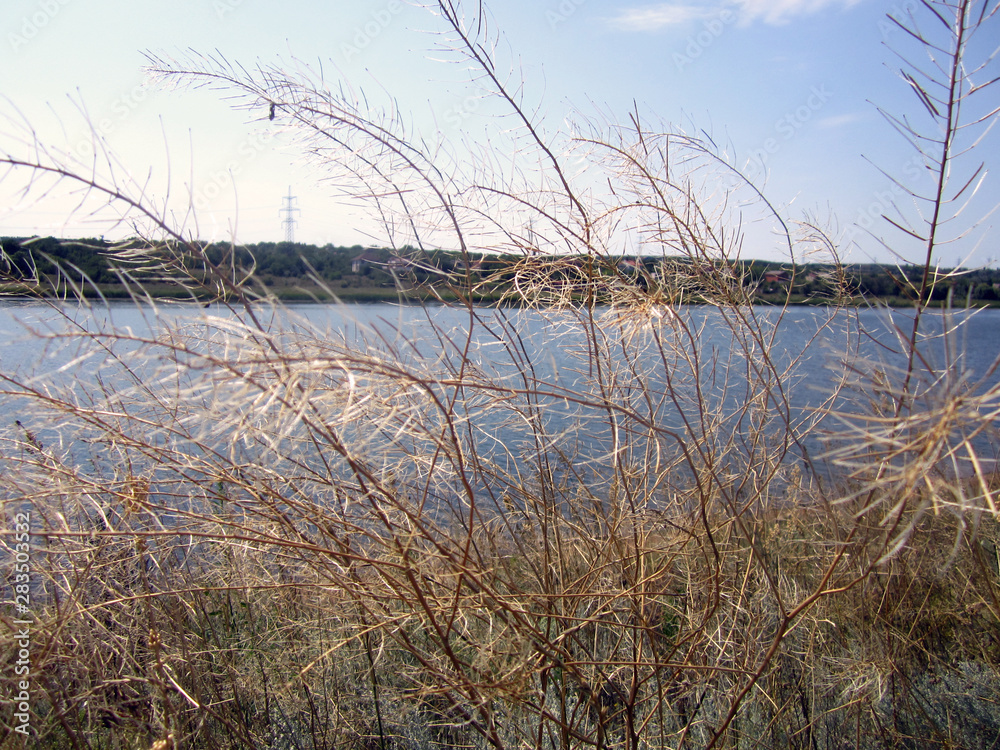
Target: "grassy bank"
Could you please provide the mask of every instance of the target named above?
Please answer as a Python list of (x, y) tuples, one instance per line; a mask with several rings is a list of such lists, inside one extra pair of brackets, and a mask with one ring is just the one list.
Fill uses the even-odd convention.
[[(101, 508), (118, 530), (59, 536), (46, 550), (47, 560), (60, 561), (44, 583), (50, 602), (37, 610), (32, 634), (37, 691), (34, 724), (40, 747), (148, 747), (166, 724), (189, 747), (409, 748), (535, 744), (540, 732), (558, 745), (630, 746), (637, 735), (657, 747), (705, 746), (728, 713), (733, 723), (720, 747), (992, 747), (1000, 731), (1000, 588), (997, 521), (984, 518), (975, 533), (948, 515), (920, 519), (919, 543), (881, 564), (883, 530), (871, 522), (856, 523), (850, 508), (819, 508), (805, 492), (795, 508), (740, 517), (636, 516), (595, 535), (566, 520), (527, 511), (514, 528), (486, 520), (468, 547), (444, 531), (411, 538), (407, 546), (372, 536), (360, 542), (318, 528), (303, 529), (297, 543), (273, 544), (276, 520), (234, 509), (187, 524), (190, 536), (154, 534), (144, 513), (111, 503)], [(225, 540), (210, 554), (194, 541), (200, 533)], [(5, 654), (16, 651), (8, 633)]]
[[(308, 298), (325, 288), (356, 300), (429, 294), (449, 306), (327, 328), (284, 306), (232, 247), (209, 246), (184, 231), (198, 223), (101, 158), (84, 166), (28, 130), (0, 157), (5, 175), (27, 173), (24, 202), (56, 181), (114, 209), (116, 226), (142, 227), (144, 237), (109, 249), (111, 265), (86, 270), (80, 243), (57, 244), (46, 257), (4, 250), (0, 270), (12, 295), (26, 282), (72, 299), (118, 280), (138, 302), (159, 294), (225, 305), (229, 315), (201, 315), (197, 307), (130, 327), (111, 315), (91, 327), (84, 308), (54, 304), (44, 325), (25, 327), (37, 345), (35, 361), (0, 366), (0, 498), (6, 518), (1, 690), (17, 699), (0, 705), (2, 744), (81, 749), (268, 748), (378, 750), (441, 747), (550, 750), (997, 747), (1000, 624), (997, 488), (1000, 386), (966, 365), (966, 315), (926, 316), (942, 300), (954, 304), (958, 273), (941, 271), (937, 250), (968, 221), (955, 201), (987, 171), (952, 141), (988, 129), (999, 112), (965, 123), (963, 102), (1000, 80), (980, 81), (972, 37), (1000, 20), (997, 1), (929, 0), (896, 21), (919, 53), (934, 56), (933, 72), (902, 70), (926, 129), (892, 116), (926, 169), (907, 197), (926, 213), (889, 219), (903, 242), (885, 244), (902, 261), (890, 288), (864, 293), (823, 229), (785, 217), (716, 145), (626, 114), (621, 127), (598, 120), (547, 134), (489, 52), (503, 49), (481, 4), (436, 3), (434, 17), (451, 49), (508, 114), (473, 159), (410, 132), (393, 107), (382, 110), (303, 64), (242, 66), (192, 51), (181, 61), (148, 56), (150, 74), (173, 84), (208, 85), (234, 106), (274, 116), (331, 185), (346, 185), (412, 256), (375, 255), (371, 274), (343, 258), (302, 291), (285, 248), (273, 248), (269, 287)], [(744, 224), (773, 226), (785, 273), (772, 274), (741, 258)], [(782, 343), (796, 279), (816, 286), (807, 299), (823, 301), (791, 349)], [(878, 317), (859, 314), (858, 296), (873, 306), (891, 296), (913, 305)], [(624, 230), (657, 261), (622, 262)], [(834, 374), (818, 398), (808, 374), (818, 360)], [(452, 247), (451, 268), (420, 266)], [(536, 315), (541, 336), (533, 340), (520, 307)], [(482, 262), (486, 255), (509, 259), (496, 276)], [(915, 19), (926, 11), (936, 36), (924, 37)]]

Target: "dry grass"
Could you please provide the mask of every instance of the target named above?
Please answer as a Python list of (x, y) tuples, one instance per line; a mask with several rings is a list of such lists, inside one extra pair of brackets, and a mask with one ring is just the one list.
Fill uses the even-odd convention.
[[(264, 514), (189, 522), (188, 531), (212, 538), (212, 552), (191, 554), (175, 534), (151, 535), (140, 516), (133, 528), (79, 535), (53, 534), (43, 546), (63, 576), (46, 582), (51, 595), (36, 630), (39, 738), (49, 746), (124, 746), (172, 734), (188, 746), (326, 747), (549, 744), (619, 746), (641, 739), (663, 747), (708, 744), (729, 712), (733, 720), (723, 746), (741, 746), (749, 736), (767, 746), (833, 744), (846, 731), (857, 732), (867, 746), (894, 746), (911, 730), (926, 740), (970, 747), (996, 728), (989, 709), (1000, 652), (996, 520), (984, 519), (974, 535), (951, 516), (925, 516), (916, 530), (923, 544), (908, 546), (882, 565), (885, 533), (876, 523), (855, 523), (850, 511), (808, 505), (753, 517), (665, 515), (630, 520), (604, 539), (555, 517), (513, 537), (502, 532), (499, 518), (476, 534), (375, 534), (349, 540), (317, 531), (294, 547)], [(950, 711), (948, 722), (920, 706)], [(853, 539), (837, 541), (846, 527), (854, 531)], [(78, 530), (84, 519), (65, 519)]]
[[(581, 129), (555, 144), (545, 140), (482, 55), (496, 38), (442, 1), (448, 51), (471, 58), (520, 122), (518, 162), (538, 167), (511, 175), (456, 163), (403, 138), (400, 126), (310, 78), (308, 71), (246, 70), (212, 58), (151, 62), (162, 75), (229, 89), (249, 108), (271, 101), (319, 164), (350, 177), (384, 219), (390, 240), (419, 247), (521, 253), (510, 288), (518, 309), (477, 307), (470, 301), (491, 279), (467, 272), (448, 279), (449, 307), (406, 308), (421, 325), (357, 324), (329, 331), (291, 314), (234, 269), (211, 264), (204, 249), (149, 204), (141, 186), (57, 164), (45, 148), (0, 160), (8, 167), (85, 181), (168, 241), (122, 249), (122, 262), (220, 300), (225, 314), (157, 319), (140, 283), (122, 272), (150, 326), (82, 328), (66, 310), (63, 330), (36, 333), (40, 349), (73, 353), (78, 381), (2, 372), (5, 401), (33, 419), (6, 426), (0, 447), (7, 515), (31, 508), (33, 537), (32, 728), (41, 747), (370, 748), (409, 747), (984, 747), (997, 738), (998, 534), (992, 467), (975, 447), (994, 438), (997, 389), (927, 366), (921, 304), (898, 328), (898, 373), (846, 350), (840, 387), (868, 395), (865, 406), (833, 413), (838, 388), (812, 413), (793, 408), (799, 369), (826, 334), (854, 316), (834, 297), (798, 351), (778, 344), (787, 311), (752, 307), (753, 291), (736, 272), (741, 238), (731, 230), (744, 197), (781, 230), (789, 261), (833, 247), (813, 226), (795, 230), (715, 152), (693, 138), (643, 127)], [(626, 223), (671, 262), (639, 279), (621, 270), (617, 230)], [(841, 472), (834, 479), (810, 451), (821, 419), (841, 418), (830, 444)], [(933, 4), (957, 12), (956, 29), (975, 20), (976, 3)], [(12, 712), (4, 705), (2, 742), (12, 743)], [(920, 304), (934, 290), (931, 276), (916, 293)], [(948, 151), (937, 164), (943, 176), (952, 168)], [(533, 324), (556, 346), (531, 339)], [(1, 635), (14, 655), (14, 626)], [(2, 677), (13, 686), (12, 655)]]

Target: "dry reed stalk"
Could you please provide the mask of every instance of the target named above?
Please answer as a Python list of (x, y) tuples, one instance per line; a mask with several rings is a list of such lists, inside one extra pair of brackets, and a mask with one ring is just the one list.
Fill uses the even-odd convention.
[[(843, 415), (856, 439), (835, 457), (855, 473), (840, 485), (823, 472), (808, 447), (839, 393), (805, 416), (793, 408), (797, 369), (841, 319), (842, 272), (802, 351), (787, 353), (777, 343), (787, 310), (757, 308), (728, 222), (738, 194), (750, 194), (782, 229), (790, 268), (806, 253), (834, 246), (808, 225), (800, 238), (757, 190), (704, 144), (680, 134), (652, 132), (638, 121), (550, 143), (496, 73), (495, 36), (471, 9), (440, 2), (449, 50), (475, 64), (521, 123), (519, 160), (542, 168), (512, 177), (437, 159), (404, 136), (398, 122), (330, 89), (303, 69), (247, 71), (218, 58), (150, 62), (160, 76), (231, 90), (242, 107), (274, 102), (319, 164), (355, 179), (400, 245), (416, 243), (418, 261), (440, 246), (457, 249), (470, 269), (473, 251), (520, 254), (501, 274), (453, 273), (435, 287), (458, 301), (452, 308), (414, 307), (420, 328), (384, 323), (331, 332), (298, 318), (254, 286), (252, 274), (210, 261), (207, 249), (113, 175), (77, 173), (49, 150), (0, 162), (88, 185), (154, 226), (158, 241), (120, 248), (123, 280), (143, 304), (143, 273), (169, 279), (192, 292), (215, 291), (227, 313), (184, 320), (149, 315), (149, 332), (67, 325), (38, 339), (78, 355), (79, 385), (3, 372), (4, 397), (29, 405), (37, 421), (8, 428), (2, 444), (6, 510), (32, 506), (38, 567), (38, 738), (54, 746), (339, 747), (426, 746), (603, 748), (832, 745), (850, 725), (873, 747), (916, 736), (967, 744), (991, 730), (979, 707), (993, 699), (998, 601), (995, 484), (970, 438), (993, 428), (995, 393), (927, 371), (938, 392), (921, 386), (920, 307), (902, 337), (906, 365), (896, 380), (857, 357), (848, 360), (841, 386), (878, 384), (882, 412)], [(614, 237), (626, 219), (663, 255), (663, 264), (623, 271)], [(968, 694), (947, 693), (948, 712), (966, 697), (978, 707), (961, 720), (927, 709), (927, 682), (957, 671), (968, 678)], [(952, 61), (963, 59), (963, 31), (990, 23), (997, 5), (938, 2), (930, 10), (957, 10)], [(561, 349), (558, 368), (525, 327), (536, 319)], [(473, 303), (481, 289), (500, 290), (521, 309), (486, 309)], [(956, 483), (941, 470), (965, 450), (974, 476)], [(727, 191), (712, 194), (709, 172), (727, 174)], [(578, 156), (587, 167), (572, 175), (564, 165)], [(925, 301), (934, 276), (926, 274), (917, 301)], [(961, 647), (961, 663), (946, 663), (942, 655)]]

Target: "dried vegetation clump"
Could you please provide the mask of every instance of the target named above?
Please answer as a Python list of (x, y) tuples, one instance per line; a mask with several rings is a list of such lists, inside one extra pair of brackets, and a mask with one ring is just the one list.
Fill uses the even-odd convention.
[[(746, 196), (781, 232), (791, 274), (802, 255), (834, 248), (816, 227), (791, 227), (713, 148), (681, 134), (650, 131), (634, 116), (628, 128), (583, 128), (549, 143), (498, 73), (489, 18), (440, 2), (444, 49), (475, 64), (518, 121), (516, 163), (538, 167), (509, 173), (446, 160), (448, 152), (404, 139), (402, 128), (302, 70), (246, 69), (215, 58), (150, 61), (162, 77), (225, 89), (239, 106), (273, 112), (320, 165), (355, 180), (355, 197), (370, 199), (395, 245), (465, 253), (520, 253), (503, 286), (509, 305), (476, 306), (489, 274), (468, 271), (433, 281), (454, 303), (400, 306), (395, 322), (351, 316), (341, 325), (323, 325), (267, 296), (248, 273), (217, 263), (129, 183), (63, 166), (57, 174), (121, 203), (134, 223), (147, 222), (155, 258), (128, 244), (125, 260), (219, 302), (183, 315), (145, 298), (141, 281), (123, 272), (145, 324), (126, 325), (49, 300), (57, 326), (33, 330), (40, 349), (66, 364), (56, 373), (2, 371), (4, 410), (16, 415), (0, 434), (4, 510), (32, 513), (32, 731), (45, 747), (365, 748), (414, 747), (987, 747), (997, 743), (1000, 653), (1000, 546), (994, 468), (998, 387), (964, 376), (957, 351), (963, 316), (927, 320), (941, 208), (966, 192), (950, 137), (913, 140), (942, 179), (927, 200), (934, 218), (904, 231), (928, 253), (910, 317), (893, 319), (884, 360), (862, 357), (863, 316), (831, 297), (795, 350), (787, 349), (788, 308), (758, 308), (738, 269), (738, 218)], [(945, 86), (909, 79), (941, 133), (962, 133), (951, 113), (961, 101), (974, 111), (981, 73), (966, 58), (969, 40), (995, 22), (996, 3), (934, 2), (926, 6), (949, 30), (928, 32), (900, 18), (940, 63)], [(829, 393), (801, 409), (802, 368), (833, 339), (839, 372)], [(655, 272), (622, 264), (618, 231), (625, 225), (661, 256)], [(53, 150), (0, 158), (11, 169), (53, 174)], [(17, 742), (11, 706), (3, 706), (3, 742)], [(937, 367), (929, 353), (943, 341), (952, 355)], [(1, 635), (10, 656), (17, 636), (12, 624)], [(12, 655), (0, 678), (13, 686)]]

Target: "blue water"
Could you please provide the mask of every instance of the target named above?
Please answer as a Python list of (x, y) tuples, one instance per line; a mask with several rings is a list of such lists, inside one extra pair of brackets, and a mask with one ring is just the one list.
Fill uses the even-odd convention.
[[(255, 337), (284, 353), (316, 364), (308, 383), (316, 391), (316, 418), (342, 419), (326, 399), (351, 379), (337, 363), (347, 354), (359, 358), (352, 376), (365, 377), (365, 357), (394, 366), (414, 380), (393, 398), (398, 402), (399, 418), (338, 423), (339, 436), (361, 444), (366, 458), (398, 469), (399, 457), (431, 454), (445, 430), (488, 460), (497, 478), (537, 469), (542, 456), (560, 465), (565, 481), (609, 481), (601, 475), (609, 449), (640, 466), (708, 440), (722, 454), (740, 456), (726, 469), (737, 475), (754, 464), (755, 453), (778, 443), (789, 461), (821, 461), (830, 444), (823, 435), (843, 428), (820, 409), (859, 415), (882, 396), (870, 386), (872, 372), (881, 371), (887, 383), (901, 383), (906, 363), (900, 342), (910, 335), (907, 311), (844, 311), (832, 319), (828, 310), (813, 308), (743, 310), (746, 320), (725, 322), (723, 311), (704, 307), (684, 308), (619, 328), (605, 326), (601, 335), (606, 351), (599, 368), (587, 349), (586, 322), (567, 312), (377, 305), (290, 305), (280, 311), (255, 307), (262, 330), (241, 327), (232, 310), (185, 305), (138, 307), (126, 303), (88, 307), (4, 301), (0, 306), (0, 433), (18, 439), (15, 418), (30, 426), (40, 440), (81, 462), (99, 462), (99, 435), (85, 425), (70, 429), (58, 416), (71, 404), (111, 414), (123, 403), (139, 418), (161, 419), (165, 405), (184, 391), (186, 408), (175, 429), (150, 430), (145, 436), (160, 446), (198, 454), (207, 445), (235, 464), (267, 461), (273, 453), (275, 472), (311, 472), (331, 479), (344, 469), (273, 404), (260, 405), (249, 376), (240, 392), (232, 377), (211, 375), (206, 356), (225, 357)], [(1000, 310), (986, 310), (973, 315), (927, 314), (923, 323), (921, 353), (911, 385), (929, 405), (954, 393), (974, 396), (998, 388), (997, 358), (1000, 353)], [(970, 437), (985, 464), (996, 460), (999, 449), (994, 428)], [(467, 400), (447, 418), (431, 401), (455, 397), (459, 379), (469, 385), (459, 391)], [(499, 496), (503, 480), (477, 475), (477, 486)], [(805, 437), (798, 443), (780, 445), (788, 423)], [(290, 460), (298, 446), (310, 456), (303, 467)], [(757, 326), (766, 333), (762, 341), (745, 336)], [(394, 430), (423, 421), (416, 434)], [(227, 400), (226, 412), (216, 413), (212, 402)], [(416, 461), (413, 476), (429, 470)], [(238, 435), (242, 423), (253, 438)]]

